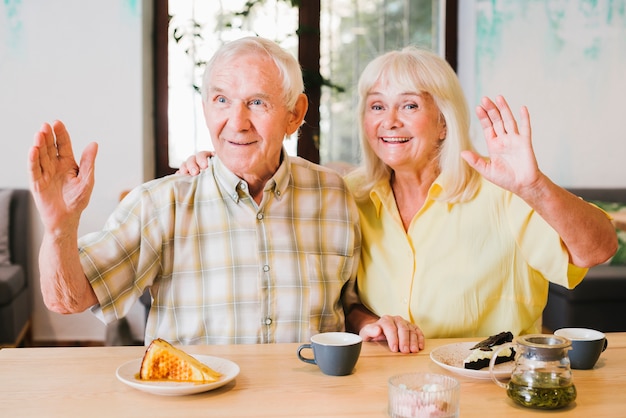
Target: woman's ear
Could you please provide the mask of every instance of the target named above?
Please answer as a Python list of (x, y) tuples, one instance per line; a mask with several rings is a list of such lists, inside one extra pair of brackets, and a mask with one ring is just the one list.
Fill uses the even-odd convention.
[(308, 109), (308, 97), (304, 94), (300, 94), (297, 99), (294, 108), (291, 112), (287, 127), (287, 135), (290, 135), (297, 131), (302, 124), (305, 116)]
[(443, 141), (446, 138), (447, 134), (447, 127), (445, 119), (441, 114), (440, 117), (440, 126), (441, 124), (440, 130), (439, 139)]

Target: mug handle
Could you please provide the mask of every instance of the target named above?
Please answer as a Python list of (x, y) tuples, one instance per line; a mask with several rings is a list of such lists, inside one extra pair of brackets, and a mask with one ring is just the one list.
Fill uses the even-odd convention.
[(513, 347), (515, 345), (512, 343), (508, 343), (501, 345), (494, 353), (491, 359), (490, 360), (489, 369), (490, 375), (493, 381), (499, 386), (507, 390), (508, 386), (508, 385), (500, 381), (496, 376), (493, 369), (494, 369), (496, 359), (499, 352), (505, 349)]
[(608, 340), (606, 337), (604, 340), (604, 344), (602, 350), (603, 353), (607, 348), (608, 346)]
[(312, 364), (317, 364), (314, 358), (312, 359), (305, 357), (301, 354), (301, 351), (305, 349), (312, 349), (312, 344), (303, 344), (298, 347), (297, 352), (298, 357), (301, 361)]

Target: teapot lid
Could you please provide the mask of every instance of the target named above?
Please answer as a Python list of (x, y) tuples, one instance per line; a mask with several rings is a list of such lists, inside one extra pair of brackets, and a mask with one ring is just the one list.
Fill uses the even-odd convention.
[(526, 347), (540, 358), (547, 360), (556, 360), (563, 357), (563, 353), (571, 348), (571, 341), (565, 337), (548, 334), (528, 334), (516, 337), (515, 342), (520, 345)]

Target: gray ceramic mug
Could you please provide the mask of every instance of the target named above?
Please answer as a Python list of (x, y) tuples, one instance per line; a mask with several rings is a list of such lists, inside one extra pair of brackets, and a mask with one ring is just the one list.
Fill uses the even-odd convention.
[(604, 333), (596, 330), (584, 328), (562, 328), (554, 332), (555, 335), (567, 338), (572, 341), (571, 349), (568, 353), (572, 369), (593, 369), (602, 352), (606, 350), (608, 342)]
[[(325, 375), (340, 376), (351, 374), (358, 360), (360, 354), (362, 343), (362, 338), (356, 334), (344, 332), (328, 332), (315, 335), (311, 338), (311, 343), (300, 345), (297, 351), (298, 358), (304, 362), (317, 365)], [(311, 349), (313, 353), (313, 358), (304, 357), (302, 351), (306, 349)]]

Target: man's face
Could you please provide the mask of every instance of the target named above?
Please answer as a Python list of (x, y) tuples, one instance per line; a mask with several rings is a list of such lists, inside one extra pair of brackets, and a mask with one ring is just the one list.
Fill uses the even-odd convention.
[(204, 114), (217, 156), (232, 172), (248, 181), (265, 181), (273, 175), (278, 167), (282, 145), (285, 136), (294, 132), (298, 127), (299, 122), (295, 121), (296, 116), (286, 108), (283, 97), (282, 82), (278, 69), (272, 59), (260, 53), (249, 53), (217, 63), (211, 75), (204, 104)]

